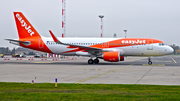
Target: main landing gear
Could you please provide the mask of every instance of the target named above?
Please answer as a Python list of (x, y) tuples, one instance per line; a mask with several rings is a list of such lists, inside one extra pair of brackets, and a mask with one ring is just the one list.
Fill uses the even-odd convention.
[(92, 63), (98, 64), (99, 63), (99, 59), (97, 57), (96, 59), (92, 60), (94, 59), (89, 59), (88, 62), (88, 64), (94, 64)]
[(152, 62), (150, 57), (148, 57), (148, 64), (151, 65), (152, 65)]

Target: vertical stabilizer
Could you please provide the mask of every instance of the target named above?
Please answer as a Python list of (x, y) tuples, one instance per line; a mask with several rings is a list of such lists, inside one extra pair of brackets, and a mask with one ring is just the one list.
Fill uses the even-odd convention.
[(19, 36), (19, 39), (26, 38), (36, 37), (40, 37), (40, 36), (33, 26), (31, 24), (25, 17), (21, 12), (14, 12), (14, 15), (17, 28)]

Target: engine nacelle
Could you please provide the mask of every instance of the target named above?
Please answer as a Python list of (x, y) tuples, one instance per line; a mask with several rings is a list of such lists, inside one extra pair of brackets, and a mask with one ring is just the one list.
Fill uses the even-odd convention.
[(120, 56), (120, 52), (104, 52), (103, 54), (103, 58), (105, 61), (116, 62), (120, 61), (124, 61), (124, 56)]

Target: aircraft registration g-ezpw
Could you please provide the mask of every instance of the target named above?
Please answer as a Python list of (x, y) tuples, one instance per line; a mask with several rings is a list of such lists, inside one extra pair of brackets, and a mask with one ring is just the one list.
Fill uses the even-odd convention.
[[(174, 50), (170, 47), (164, 44), (164, 42), (156, 39), (146, 38), (58, 38), (50, 31), (49, 31), (52, 37), (47, 38), (40, 35), (25, 17), (21, 12), (14, 12), (14, 15), (18, 33), (19, 37), (19, 39), (5, 39), (11, 42), (10, 43), (18, 45), (23, 47), (48, 53), (50, 53), (62, 55), (69, 55), (86, 56), (91, 58), (88, 60), (88, 64), (93, 64), (93, 63), (97, 64), (99, 63), (99, 59), (103, 59), (106, 61), (113, 62), (124, 61), (124, 56), (144, 56), (149, 57), (148, 60), (148, 64), (152, 64), (152, 62), (150, 58), (152, 56), (160, 56), (169, 54), (173, 52)], [(92, 59), (95, 58), (94, 60)]]

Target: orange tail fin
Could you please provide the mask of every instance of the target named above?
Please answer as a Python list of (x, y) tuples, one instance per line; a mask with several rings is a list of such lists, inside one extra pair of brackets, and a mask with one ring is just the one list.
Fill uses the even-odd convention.
[(28, 38), (32, 37), (37, 36), (35, 37), (40, 37), (40, 36), (33, 26), (31, 24), (25, 17), (21, 12), (14, 12), (14, 15), (15, 19), (18, 32), (19, 36), (20, 39), (25, 38), (27, 38), (30, 37)]

